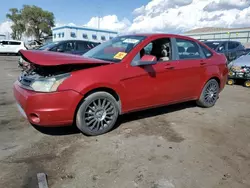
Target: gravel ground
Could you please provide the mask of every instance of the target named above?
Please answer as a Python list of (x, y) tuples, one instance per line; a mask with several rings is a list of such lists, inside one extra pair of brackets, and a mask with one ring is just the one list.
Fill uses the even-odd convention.
[(0, 187), (17, 188), (38, 188), (36, 173), (44, 172), (48, 175), (49, 188), (107, 188), (131, 188), (135, 187), (146, 188), (250, 188), (250, 90), (241, 86), (226, 86), (214, 108), (204, 109), (197, 107), (191, 102), (125, 115), (120, 118), (118, 128), (107, 134), (96, 137), (86, 137), (73, 128), (53, 128), (39, 129), (33, 127), (21, 117), (16, 108), (12, 92), (12, 85), (20, 71), (17, 65), (17, 57), (10, 57), (0, 56), (0, 170)]

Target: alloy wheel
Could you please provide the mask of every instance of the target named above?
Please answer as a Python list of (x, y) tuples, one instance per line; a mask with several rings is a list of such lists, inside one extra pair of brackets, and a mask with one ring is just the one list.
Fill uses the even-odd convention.
[(116, 116), (115, 107), (113, 103), (106, 98), (99, 98), (90, 102), (86, 109), (84, 113), (84, 119), (87, 126), (90, 131), (94, 132), (101, 131), (108, 128), (108, 127), (112, 125), (116, 118), (114, 117)]
[(207, 104), (214, 104), (216, 101), (218, 97), (218, 84), (216, 82), (213, 82), (209, 83), (209, 84), (205, 90), (204, 95), (204, 99)]

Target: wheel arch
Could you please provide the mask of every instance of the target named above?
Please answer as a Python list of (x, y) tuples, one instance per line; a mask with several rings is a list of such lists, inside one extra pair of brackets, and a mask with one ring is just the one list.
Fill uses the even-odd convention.
[(221, 87), (221, 81), (218, 76), (213, 76), (209, 78), (206, 80), (207, 81), (203, 83), (201, 88), (200, 88), (198, 97), (200, 97), (201, 94), (204, 87), (207, 83), (209, 81), (213, 79), (214, 79), (218, 82), (220, 89)]
[(121, 101), (120, 97), (117, 92), (113, 89), (108, 87), (96, 87), (98, 88), (94, 88), (85, 93), (82, 98), (79, 102), (75, 110), (74, 115), (74, 124), (75, 124), (77, 112), (82, 103), (83, 103), (84, 99), (85, 99), (92, 94), (98, 92), (106, 92), (113, 96), (117, 102), (119, 108), (118, 111), (119, 109), (119, 114), (123, 113), (122, 112)]

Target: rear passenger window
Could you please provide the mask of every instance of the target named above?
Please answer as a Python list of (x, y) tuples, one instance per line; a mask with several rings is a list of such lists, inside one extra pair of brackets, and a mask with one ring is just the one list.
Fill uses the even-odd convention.
[(21, 43), (22, 42), (17, 42), (11, 41), (10, 40), (9, 45), (20, 45)]
[(228, 49), (230, 50), (234, 49), (238, 47), (238, 43), (232, 42), (228, 42)]
[(190, 40), (182, 39), (176, 39), (176, 41), (178, 49), (179, 58), (182, 59), (199, 59), (203, 57), (201, 56), (199, 46), (194, 42)]
[(204, 54), (206, 58), (208, 58), (212, 56), (212, 52), (202, 45), (200, 45)]
[(87, 49), (88, 47), (87, 48), (87, 43), (83, 42), (77, 42), (77, 50), (79, 51), (83, 51)]

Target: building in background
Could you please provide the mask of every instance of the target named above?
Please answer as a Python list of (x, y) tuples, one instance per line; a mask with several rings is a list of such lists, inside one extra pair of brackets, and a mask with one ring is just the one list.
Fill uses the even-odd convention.
[(111, 39), (117, 36), (118, 34), (118, 32), (113, 31), (109, 30), (97, 29), (86, 27), (65, 26), (60, 26), (62, 27), (56, 27), (52, 28), (52, 31), (53, 41), (70, 40), (75, 40), (73, 39), (79, 40), (83, 40), (97, 42), (103, 42)]
[(242, 44), (246, 46), (250, 46), (250, 28), (221, 28), (207, 27), (205, 28), (201, 28), (192, 30), (185, 33), (183, 35), (187, 36), (200, 40), (204, 41), (209, 40), (223, 40), (238, 41), (242, 43)]
[(0, 34), (0, 40), (2, 40), (6, 39), (6, 35), (2, 34)]

